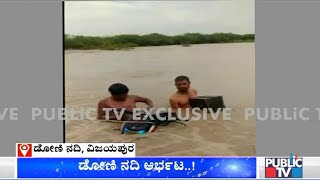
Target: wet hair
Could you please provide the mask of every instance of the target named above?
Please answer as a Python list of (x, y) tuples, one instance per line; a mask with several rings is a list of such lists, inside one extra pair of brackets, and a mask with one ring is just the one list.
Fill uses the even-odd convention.
[(113, 95), (118, 95), (127, 94), (129, 92), (129, 88), (125, 85), (120, 83), (114, 83), (116, 84), (112, 84), (108, 89), (112, 96)]
[(190, 81), (189, 77), (182, 75), (180, 76), (179, 76), (175, 78), (175, 82), (186, 80), (187, 81), (190, 83)]

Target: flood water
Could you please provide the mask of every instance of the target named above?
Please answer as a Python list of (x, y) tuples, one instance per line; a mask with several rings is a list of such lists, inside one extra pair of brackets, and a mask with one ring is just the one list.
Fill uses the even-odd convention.
[[(193, 45), (189, 47), (175, 46), (149, 47), (142, 47), (131, 50), (115, 51), (105, 51), (95, 50), (83, 51), (77, 50), (65, 52), (65, 94), (66, 108), (96, 107), (98, 101), (108, 95), (107, 88), (113, 83), (120, 82), (126, 84), (130, 89), (130, 94), (134, 94), (147, 97), (153, 100), (155, 107), (169, 107), (169, 96), (175, 92), (174, 80), (175, 76), (184, 75), (190, 77), (192, 87), (198, 90), (199, 95), (218, 95), (223, 96), (226, 106), (232, 108), (233, 114), (233, 121), (217, 121), (208, 126), (207, 122), (189, 122), (187, 128), (176, 124), (169, 127), (163, 127), (151, 134), (145, 135), (122, 135), (118, 132), (110, 130), (120, 124), (89, 121), (67, 121), (66, 132), (67, 142), (136, 142), (138, 147), (144, 147), (137, 151), (137, 155), (255, 155), (255, 120), (245, 121), (241, 110), (245, 107), (254, 107), (255, 99), (255, 52), (254, 43), (229, 43), (225, 44), (213, 44)], [(200, 145), (212, 146), (213, 150), (202, 150)], [(193, 140), (197, 145), (191, 146), (183, 145), (183, 142), (188, 143)], [(150, 142), (158, 144), (152, 147), (144, 148)], [(175, 147), (175, 151), (168, 151), (165, 147)], [(156, 138), (162, 135), (166, 138)]]

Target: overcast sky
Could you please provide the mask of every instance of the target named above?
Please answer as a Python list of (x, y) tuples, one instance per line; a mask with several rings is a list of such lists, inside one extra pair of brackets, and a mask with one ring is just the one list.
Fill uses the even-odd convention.
[(182, 34), (190, 32), (203, 33), (230, 32), (239, 34), (254, 33), (254, 0), (218, 0), (214, 1), (125, 1), (98, 1), (94, 2), (84, 1), (65, 1), (65, 33), (77, 35), (98, 35), (96, 36), (123, 34), (141, 34), (158, 33), (171, 35)]

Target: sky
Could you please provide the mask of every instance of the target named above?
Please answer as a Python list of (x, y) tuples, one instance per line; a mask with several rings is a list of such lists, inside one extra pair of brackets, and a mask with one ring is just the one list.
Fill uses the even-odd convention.
[(90, 1), (65, 1), (65, 33), (75, 35), (102, 36), (125, 34), (144, 34), (157, 33), (169, 35), (174, 35), (188, 33), (213, 33), (220, 32), (242, 34), (247, 34), (254, 33), (254, 0), (213, 0), (209, 1)]

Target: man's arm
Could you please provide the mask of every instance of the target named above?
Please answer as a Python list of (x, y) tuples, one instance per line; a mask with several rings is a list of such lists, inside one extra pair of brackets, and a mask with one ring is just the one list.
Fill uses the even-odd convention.
[(177, 101), (173, 98), (170, 98), (170, 105), (174, 113), (175, 112), (176, 112), (179, 107), (179, 105)]
[(135, 98), (135, 102), (140, 102), (144, 103), (148, 105), (148, 107), (153, 108), (153, 103), (149, 98), (138, 96), (132, 96)]
[(197, 90), (193, 89), (191, 89), (190, 88), (189, 93), (190, 98), (194, 98), (198, 96), (198, 94)]

